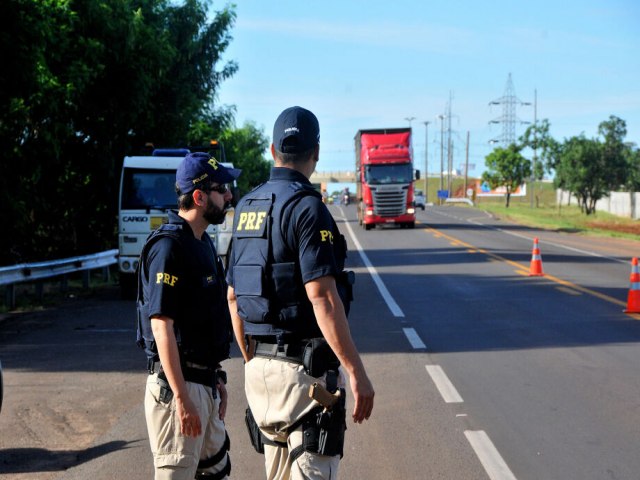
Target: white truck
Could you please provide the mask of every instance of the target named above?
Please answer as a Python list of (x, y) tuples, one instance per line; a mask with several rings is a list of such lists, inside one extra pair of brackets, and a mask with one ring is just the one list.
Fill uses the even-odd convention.
[[(149, 156), (128, 156), (124, 158), (120, 184), (118, 226), (118, 236), (119, 252), (118, 267), (122, 297), (129, 299), (135, 298), (137, 287), (135, 274), (142, 248), (148, 235), (163, 223), (167, 222), (167, 210), (177, 208), (177, 197), (175, 189), (175, 176), (178, 165), (191, 150), (185, 149), (157, 149)], [(222, 257), (225, 264), (231, 241), (234, 210), (230, 208), (227, 212), (224, 222), (219, 225), (210, 225), (207, 230), (214, 242), (218, 254)], [(212, 142), (212, 146), (206, 150), (229, 168), (234, 166), (230, 163), (226, 163), (222, 145)]]

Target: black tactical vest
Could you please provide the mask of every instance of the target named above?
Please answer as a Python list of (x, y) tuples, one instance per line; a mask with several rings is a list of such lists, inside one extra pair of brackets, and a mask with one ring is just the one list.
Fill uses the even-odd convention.
[[(269, 181), (246, 195), (237, 206), (234, 221), (233, 246), (233, 279), (239, 317), (244, 321), (245, 334), (257, 336), (288, 336), (296, 338), (312, 338), (322, 336), (314, 316), (312, 306), (307, 297), (302, 278), (297, 252), (292, 250), (283, 235), (283, 217), (305, 196), (312, 195), (321, 199), (321, 195), (310, 186), (299, 182)], [(338, 240), (334, 242), (338, 267), (342, 270), (346, 256), (346, 243), (342, 235), (338, 235)], [(342, 298), (346, 309), (350, 299)], [(335, 222), (333, 231), (338, 232)]]
[(207, 366), (214, 367), (229, 356), (230, 344), (232, 336), (231, 322), (226, 299), (226, 283), (222, 264), (216, 254), (214, 246), (208, 234), (204, 235), (212, 251), (212, 271), (203, 266), (185, 247), (193, 234), (183, 230), (182, 225), (170, 223), (163, 225), (149, 235), (142, 252), (137, 273), (138, 281), (137, 320), (137, 345), (144, 349), (148, 359), (154, 361), (159, 361), (157, 350), (151, 327), (148, 306), (145, 302), (143, 290), (142, 269), (146, 268), (147, 257), (151, 246), (161, 238), (166, 237), (174, 239), (182, 249), (186, 268), (192, 273), (185, 288), (186, 295), (180, 306), (180, 314), (173, 318), (174, 331), (178, 344), (181, 362), (187, 361)]

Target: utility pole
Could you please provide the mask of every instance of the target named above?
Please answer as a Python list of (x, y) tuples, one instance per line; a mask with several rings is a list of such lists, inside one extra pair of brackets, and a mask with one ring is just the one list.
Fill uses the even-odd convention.
[(428, 203), (428, 130), (429, 120), (424, 122), (425, 128), (425, 171), (424, 175), (425, 181), (425, 204)]
[(447, 183), (448, 197), (451, 198), (452, 175), (453, 165), (453, 148), (451, 124), (452, 116), (452, 92), (450, 91), (449, 99), (447, 109), (448, 130), (447, 135), (447, 155), (448, 153), (447, 162)]
[[(441, 120), (441, 151), (440, 174), (440, 191), (442, 191), (444, 186), (444, 180), (443, 176), (444, 172), (444, 120), (445, 116), (440, 114), (438, 118)], [(441, 200), (439, 197), (439, 204), (441, 204)]]
[(537, 147), (537, 89), (534, 89), (534, 142), (533, 153), (532, 170), (531, 193), (530, 207), (533, 208), (534, 206), (534, 189), (536, 178)]
[(451, 198), (452, 182), (453, 155), (453, 145), (452, 140), (450, 135), (448, 141), (448, 155), (447, 178), (447, 184), (448, 198)]
[(463, 198), (466, 198), (467, 194), (468, 172), (469, 153), (470, 137), (470, 133), (468, 130), (467, 132), (465, 160), (464, 184)]

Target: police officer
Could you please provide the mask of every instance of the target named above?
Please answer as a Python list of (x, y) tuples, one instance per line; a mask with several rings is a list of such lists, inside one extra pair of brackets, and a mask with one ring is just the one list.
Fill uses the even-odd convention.
[(147, 353), (149, 373), (145, 396), (145, 413), (151, 448), (154, 457), (155, 479), (191, 479), (196, 478), (216, 480), (226, 478), (230, 473), (229, 440), (223, 423), (227, 404), (226, 377), (219, 364), (230, 355), (231, 325), (226, 298), (226, 285), (223, 268), (210, 237), (205, 231), (208, 225), (221, 223), (232, 195), (227, 185), (238, 177), (240, 170), (227, 168), (205, 153), (190, 153), (180, 164), (176, 173), (176, 187), (179, 211), (168, 212), (168, 222), (150, 235), (143, 249), (138, 276), (138, 343)]
[[(238, 204), (234, 221), (233, 250), (227, 278), (229, 284), (228, 297), (234, 331), (245, 360), (245, 389), (250, 409), (246, 415), (255, 450), (264, 451), (266, 472), (269, 479), (337, 478), (338, 465), (343, 452), (345, 423), (343, 377), (346, 370), (355, 401), (352, 417), (357, 424), (370, 417), (373, 407), (374, 391), (350, 334), (346, 313), (350, 299), (350, 277), (343, 269), (346, 256), (346, 243), (330, 213), (309, 181), (319, 159), (319, 123), (313, 112), (300, 107), (292, 107), (283, 111), (275, 122), (271, 150), (275, 163), (268, 181), (245, 196)], [(309, 388), (315, 383), (324, 386), (340, 400), (328, 411), (309, 397)]]

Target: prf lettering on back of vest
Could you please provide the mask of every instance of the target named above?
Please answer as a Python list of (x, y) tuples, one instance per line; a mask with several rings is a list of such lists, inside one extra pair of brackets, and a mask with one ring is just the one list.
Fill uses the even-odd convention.
[(333, 235), (331, 231), (327, 230), (320, 230), (321, 240), (323, 242), (327, 241), (328, 240), (332, 245), (333, 241)]
[(156, 284), (160, 284), (163, 283), (173, 287), (177, 281), (178, 277), (166, 273), (160, 272), (156, 274)]
[(267, 213), (268, 212), (261, 211), (257, 212), (241, 212), (237, 228), (238, 231), (247, 230), (259, 230), (266, 217)]

